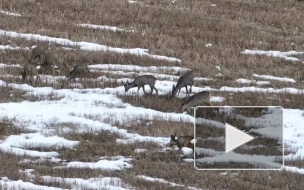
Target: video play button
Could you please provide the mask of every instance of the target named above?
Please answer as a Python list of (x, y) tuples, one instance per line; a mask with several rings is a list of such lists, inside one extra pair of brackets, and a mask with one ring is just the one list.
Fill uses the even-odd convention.
[(226, 153), (248, 142), (254, 139), (255, 138), (243, 132), (232, 126), (227, 123), (225, 123), (225, 151)]
[(283, 130), (284, 126), (283, 121), (283, 108), (274, 106), (200, 106), (195, 108), (193, 116), (195, 117), (194, 130), (194, 137), (198, 140), (194, 145), (194, 149), (197, 154), (193, 155), (194, 159), (194, 167), (198, 170), (282, 170), (284, 163), (284, 145)]

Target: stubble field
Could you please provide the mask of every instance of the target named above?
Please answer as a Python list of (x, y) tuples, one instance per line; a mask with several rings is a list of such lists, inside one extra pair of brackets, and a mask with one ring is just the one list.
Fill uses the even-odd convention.
[[(304, 116), (304, 82), (303, 77), (304, 31), (304, 4), (295, 0), (270, 0), (264, 1), (216, 0), (212, 1), (190, 0), (177, 0), (173, 1), (157, 0), (126, 1), (122, 0), (103, 1), (97, 0), (86, 1), (76, 0), (48, 1), (38, 0), (1, 0), (0, 6), (0, 80), (0, 189), (221, 189), (302, 189), (304, 169)], [(193, 115), (182, 113), (180, 105), (186, 100), (185, 88), (177, 97), (170, 98), (172, 87), (181, 75), (189, 69), (193, 70), (195, 75), (192, 95), (203, 90), (211, 91), (211, 101), (213, 105), (241, 106), (280, 106), (284, 107), (285, 165), (284, 171), (198, 171), (194, 169), (190, 154), (178, 164), (175, 147), (168, 147), (171, 135), (193, 135)], [(22, 83), (20, 72), (31, 54), (31, 49), (41, 42), (51, 42), (50, 51), (58, 52), (69, 67), (61, 70), (59, 76), (41, 75), (42, 83), (36, 82), (31, 85)], [(142, 74), (152, 74), (157, 78), (156, 87), (160, 94), (144, 95), (142, 89), (137, 95), (137, 88), (132, 89), (126, 93), (122, 84)], [(222, 147), (223, 128), (202, 123), (204, 128), (200, 132), (202, 140), (200, 145), (218, 153)], [(90, 75), (85, 75), (84, 79), (68, 82), (65, 77), (73, 66), (80, 61), (89, 61)], [(238, 149), (237, 153), (243, 154), (260, 153), (267, 154), (267, 150)], [(276, 146), (266, 139), (263, 145)], [(252, 143), (256, 148), (260, 145)], [(207, 156), (203, 153), (199, 158)], [(206, 167), (211, 164), (202, 163)]]

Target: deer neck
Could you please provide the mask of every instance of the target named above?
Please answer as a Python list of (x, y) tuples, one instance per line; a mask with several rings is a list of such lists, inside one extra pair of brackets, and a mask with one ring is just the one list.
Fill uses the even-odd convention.
[(130, 87), (135, 87), (136, 85), (134, 81), (128, 84), (126, 85)]
[(176, 140), (176, 145), (180, 150), (182, 147), (182, 146), (178, 140)]

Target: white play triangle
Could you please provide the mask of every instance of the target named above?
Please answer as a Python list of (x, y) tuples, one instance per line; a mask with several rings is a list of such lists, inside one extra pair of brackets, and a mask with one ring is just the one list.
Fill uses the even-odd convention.
[(230, 125), (226, 123), (225, 124), (225, 151), (226, 153), (248, 142), (254, 139), (255, 138), (245, 133)]

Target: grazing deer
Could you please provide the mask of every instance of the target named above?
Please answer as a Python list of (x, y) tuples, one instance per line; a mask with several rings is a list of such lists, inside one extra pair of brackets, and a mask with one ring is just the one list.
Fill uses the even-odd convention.
[[(194, 76), (192, 71), (188, 71), (179, 78), (177, 83), (175, 87), (175, 85), (173, 85), (172, 92), (172, 97), (174, 97), (178, 91), (178, 96), (180, 93), (181, 88), (185, 87), (186, 89), (186, 94), (187, 98), (189, 96), (189, 92), (193, 91), (192, 90), (192, 88)], [(190, 85), (190, 90), (188, 93), (188, 89), (187, 86)]]
[(155, 90), (157, 95), (158, 95), (158, 91), (155, 87), (156, 78), (154, 76), (150, 75), (144, 75), (140, 76), (137, 76), (134, 80), (134, 81), (130, 83), (129, 84), (128, 80), (126, 84), (123, 83), (125, 90), (126, 93), (129, 89), (136, 87), (138, 87), (138, 89), (137, 93), (139, 93), (140, 88), (143, 88), (144, 93), (146, 94), (145, 87), (143, 86), (148, 85), (149, 85), (151, 89), (150, 95), (151, 94), (153, 93), (153, 90)]
[(34, 61), (29, 63), (28, 63), (24, 65), (23, 70), (22, 72), (21, 70), (22, 80), (24, 84), (25, 80), (28, 82), (30, 81), (28, 81), (28, 77), (29, 75), (31, 79), (30, 83), (32, 83), (33, 77), (35, 74), (37, 78), (37, 82), (39, 80), (41, 83), (41, 80), (38, 72), (41, 67), (39, 63)]
[[(180, 158), (181, 150), (183, 147), (187, 147), (192, 149), (194, 154), (194, 144), (196, 141), (193, 136), (179, 136), (176, 140), (175, 138), (175, 134), (173, 135), (171, 135), (171, 139), (169, 145), (172, 146), (176, 145), (179, 149), (178, 160), (178, 162), (180, 162)], [(197, 154), (195, 151), (195, 155), (197, 158)]]
[(200, 104), (205, 104), (209, 106), (213, 106), (210, 104), (210, 100), (211, 94), (207, 91), (202, 91), (200, 92), (195, 94), (189, 98), (189, 99), (182, 103), (181, 107), (183, 112), (186, 110), (189, 112), (191, 107), (200, 106)]
[(49, 47), (49, 44), (47, 43), (42, 43), (40, 44), (39, 44), (34, 48), (32, 50), (31, 56), (29, 60), (28, 60), (30, 64), (33, 60), (34, 60), (38, 58), (41, 59), (41, 55), (47, 51)]
[[(59, 73), (60, 75), (60, 69), (62, 69), (63, 65), (63, 63), (59, 63), (61, 62), (61, 58), (59, 54), (54, 52), (45, 52), (41, 54), (41, 59), (42, 67), (43, 71), (49, 71), (47, 70), (52, 69), (52, 72), (54, 76), (55, 74), (55, 66), (60, 66), (58, 75)], [(67, 66), (65, 63), (64, 65)]]
[(86, 62), (81, 62), (83, 63), (79, 63), (75, 65), (73, 69), (70, 69), (70, 71), (66, 77), (68, 78), (68, 80), (74, 79), (74, 82), (76, 77), (80, 77), (80, 79), (81, 81), (84, 73), (85, 72), (90, 73), (89, 69), (88, 68), (88, 63)]

